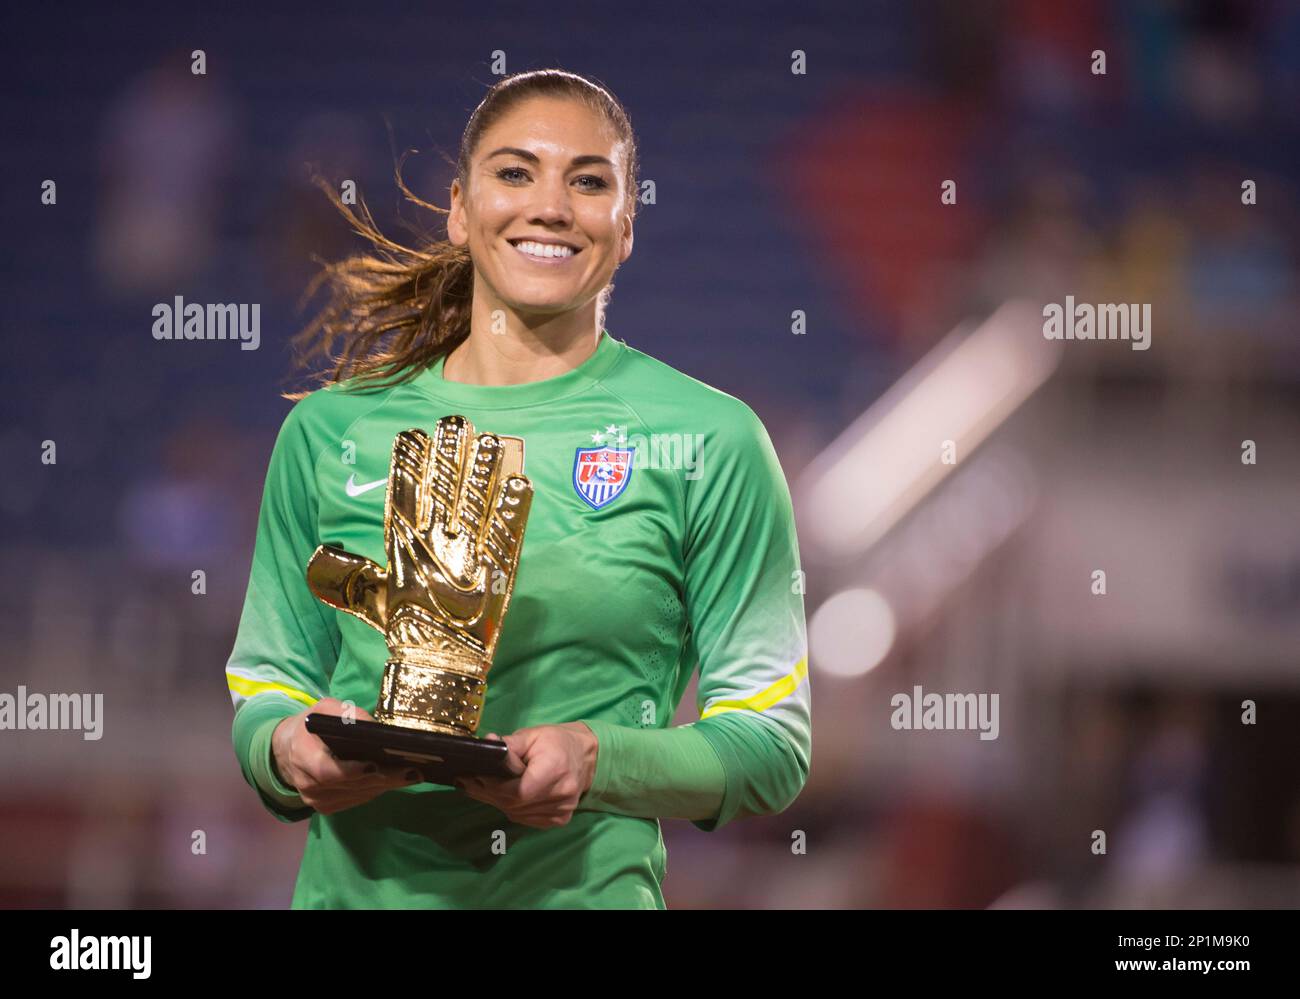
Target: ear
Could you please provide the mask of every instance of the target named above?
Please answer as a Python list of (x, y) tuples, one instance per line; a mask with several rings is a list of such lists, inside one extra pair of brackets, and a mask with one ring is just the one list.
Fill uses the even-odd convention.
[(630, 256), (633, 248), (634, 236), (632, 215), (629, 213), (624, 216), (624, 222), (623, 231), (620, 240), (620, 247), (619, 264), (624, 263)]
[(464, 216), (464, 193), (458, 178), (453, 180), (450, 190), (451, 206), (447, 221), (448, 240), (454, 245), (461, 246), (465, 245), (468, 239), (468, 234)]

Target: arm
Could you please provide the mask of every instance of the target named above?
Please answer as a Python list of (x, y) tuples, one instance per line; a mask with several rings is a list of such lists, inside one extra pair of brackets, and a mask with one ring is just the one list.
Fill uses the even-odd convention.
[(725, 770), (725, 789), (719, 810), (706, 819), (693, 821), (700, 830), (713, 831), (738, 818), (780, 813), (794, 801), (807, 781), (811, 756), (811, 707), (802, 578), (790, 491), (765, 427), (748, 406), (738, 402), (741, 412), (705, 439), (701, 477), (687, 481), (685, 557), (686, 602), (691, 624), (690, 639), (700, 662), (696, 701), (702, 717), (692, 727), (712, 745)]
[(741, 415), (705, 442), (705, 475), (687, 483), (685, 558), (685, 585), (693, 645), (700, 661), (699, 722), (667, 729), (640, 729), (584, 718), (599, 743), (594, 779), (577, 807), (637, 816), (688, 818), (703, 831), (712, 831), (739, 817), (779, 813), (791, 804), (807, 781), (811, 749), (810, 693), (807, 678), (807, 648), (797, 541), (789, 489), (764, 426), (746, 406)]
[(280, 821), (291, 822), (308, 818), (313, 810), (274, 772), (271, 738), (278, 722), (311, 706), (328, 692), (330, 671), (338, 656), (340, 635), (333, 611), (310, 594), (304, 571), (315, 546), (316, 505), (312, 449), (306, 436), (300, 402), (287, 416), (277, 438), (269, 464), (259, 517), (249, 582), (238, 631), (226, 673), (235, 712), (231, 738), (244, 778), (258, 793), (265, 807)]
[(597, 719), (583, 719), (599, 743), (592, 785), (577, 804), (580, 809), (644, 817), (706, 819), (719, 813), (725, 789), (725, 767), (709, 740), (688, 725), (664, 729), (637, 729)]

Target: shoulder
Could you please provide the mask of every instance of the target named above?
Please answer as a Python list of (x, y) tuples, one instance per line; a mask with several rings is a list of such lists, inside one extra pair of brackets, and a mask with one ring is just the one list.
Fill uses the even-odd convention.
[(743, 400), (695, 378), (648, 354), (624, 344), (625, 355), (605, 380), (606, 388), (619, 397), (638, 413), (651, 429), (666, 432), (703, 434), (707, 437), (737, 445), (746, 443), (770, 445), (766, 429), (750, 405)]
[(651, 452), (690, 455), (682, 473), (689, 517), (700, 510), (722, 508), (737, 504), (766, 504), (773, 509), (788, 502), (788, 485), (767, 429), (750, 404), (629, 346), (622, 362), (612, 370), (608, 387), (626, 402), (652, 434), (668, 439)]
[(335, 445), (358, 420), (383, 405), (400, 389), (401, 385), (384, 388), (359, 388), (354, 379), (325, 385), (296, 400), (284, 418), (280, 433), (281, 437), (289, 437), (314, 452), (327, 445)]

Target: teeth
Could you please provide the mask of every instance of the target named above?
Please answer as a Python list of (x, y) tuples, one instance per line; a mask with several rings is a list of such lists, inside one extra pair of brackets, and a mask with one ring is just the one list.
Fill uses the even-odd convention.
[(515, 244), (516, 248), (529, 255), (543, 258), (564, 257), (569, 257), (574, 254), (574, 250), (566, 246), (539, 243), (534, 241), (523, 241)]

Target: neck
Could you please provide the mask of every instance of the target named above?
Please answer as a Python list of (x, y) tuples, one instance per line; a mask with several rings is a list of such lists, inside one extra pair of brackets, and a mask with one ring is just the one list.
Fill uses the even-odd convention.
[(558, 376), (578, 367), (593, 355), (597, 348), (600, 332), (594, 321), (584, 327), (576, 327), (570, 316), (529, 328), (513, 317), (508, 317), (505, 332), (494, 333), (490, 324), (471, 323), (471, 335), (444, 358), (443, 378), (448, 381), (490, 386), (507, 386), (539, 381)]

